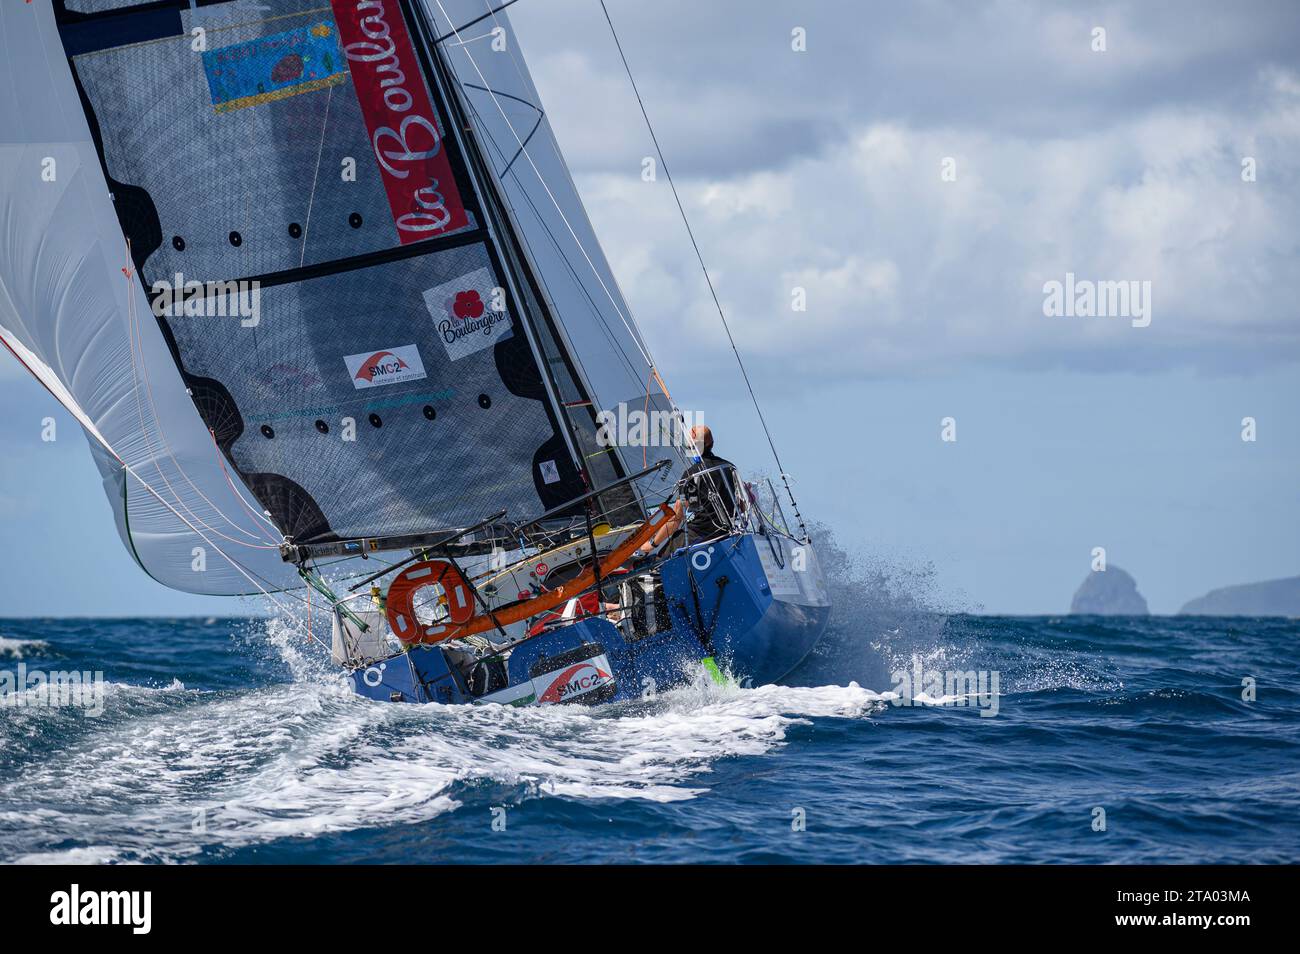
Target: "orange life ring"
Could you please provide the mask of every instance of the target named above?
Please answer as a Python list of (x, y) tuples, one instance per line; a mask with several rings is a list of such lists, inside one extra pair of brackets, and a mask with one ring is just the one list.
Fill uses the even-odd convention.
[(475, 597), (472, 589), (456, 567), (444, 560), (420, 561), (397, 575), (388, 589), (386, 600), (386, 616), (393, 633), (405, 644), (420, 642), (424, 634), (424, 626), (419, 622), (414, 609), (414, 595), (422, 588), (438, 584), (443, 587), (451, 623), (459, 626), (469, 622), (476, 613)]
[[(416, 640), (425, 645), (431, 645), (450, 639), (461, 638), (499, 626), (503, 627), (524, 620), (560, 605), (581, 594), (596, 583), (594, 567), (589, 567), (573, 579), (531, 598), (527, 591), (522, 592), (518, 602), (494, 608), (490, 614), (479, 614), (464, 624), (440, 623), (417, 627), (418, 633)], [(648, 519), (634, 532), (601, 560), (602, 574), (609, 575), (613, 569), (622, 566), (630, 560), (637, 549), (650, 540), (674, 518), (675, 510), (665, 502), (658, 506), (657, 516)]]

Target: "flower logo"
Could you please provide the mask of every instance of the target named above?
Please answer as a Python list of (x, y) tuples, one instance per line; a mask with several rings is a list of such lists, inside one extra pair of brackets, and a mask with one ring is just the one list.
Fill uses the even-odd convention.
[(476, 319), (482, 316), (484, 312), (484, 305), (479, 294), (476, 290), (457, 292), (452, 308), (453, 315), (461, 319)]

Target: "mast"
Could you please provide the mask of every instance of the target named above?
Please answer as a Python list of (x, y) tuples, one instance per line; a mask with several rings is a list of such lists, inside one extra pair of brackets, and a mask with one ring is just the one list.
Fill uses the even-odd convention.
[(548, 361), (537, 340), (535, 331), (511, 264), (502, 253), (502, 244), (490, 179), (483, 174), (483, 160), (452, 84), (448, 82), (438, 45), (430, 42), (427, 17), (409, 0), (397, 0), (416, 32), (416, 51), (436, 96), (442, 100), (448, 128), (460, 149), (475, 194), (479, 199), (492, 256), (508, 287), (510, 301), (514, 303), (527, 339), (540, 369), (553, 412), (559, 424), (574, 466), (585, 476), (586, 470), (582, 456), (578, 450)]
[[(441, 44), (448, 37), (436, 38), (422, 4), (408, 0), (398, 0), (409, 14), (418, 35), (418, 54), (429, 70), (448, 114), (448, 122), (466, 162), (502, 272), (510, 286), (511, 299), (516, 305), (563, 428), (570, 452), (590, 492), (603, 489), (582, 450), (570, 410), (585, 409), (595, 432), (596, 410), (592, 391), (579, 364), (573, 360), (573, 347), (539, 276), (539, 270), (519, 237), (522, 230), (501, 191), (501, 187), (474, 125), (470, 121), (460, 87), (443, 55)], [(603, 511), (623, 510), (626, 519), (643, 519), (647, 508), (634, 484), (624, 482), (627, 472), (624, 462), (614, 448), (607, 448), (615, 474), (604, 486), (617, 485), (627, 499), (612, 507), (599, 498)], [(572, 408), (562, 399), (550, 355), (538, 339), (542, 332), (548, 334), (578, 394)], [(530, 293), (526, 298), (522, 292), (525, 286)]]

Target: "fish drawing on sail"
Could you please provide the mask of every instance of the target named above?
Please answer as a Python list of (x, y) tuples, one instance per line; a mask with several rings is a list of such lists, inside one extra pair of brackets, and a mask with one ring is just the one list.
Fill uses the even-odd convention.
[(791, 522), (771, 481), (750, 481), (713, 451), (713, 433), (676, 404), (595, 236), (503, 7), (496, 0), (40, 0), (0, 12), (15, 89), (0, 99), (0, 341), (75, 417), (87, 435), (121, 539), (141, 570), (170, 588), (203, 595), (262, 595), (282, 609), (324, 597), (332, 617), (332, 657), (364, 698), (411, 703), (589, 704), (633, 698), (699, 677), (756, 685), (782, 680), (807, 656), (825, 629), (831, 608), (821, 568), (777, 459)]

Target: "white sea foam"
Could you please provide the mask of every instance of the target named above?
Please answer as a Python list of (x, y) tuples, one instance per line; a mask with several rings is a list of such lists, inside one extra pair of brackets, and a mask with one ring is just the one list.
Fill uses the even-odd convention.
[(516, 798), (631, 799), (667, 802), (692, 799), (707, 791), (713, 766), (722, 758), (763, 755), (783, 744), (788, 728), (812, 718), (857, 718), (886, 706), (885, 697), (857, 686), (720, 688), (706, 679), (650, 700), (596, 707), (420, 706), (372, 702), (358, 698), (305, 632), (301, 621), (274, 619), (258, 624), (258, 641), (272, 649), (294, 676), (292, 684), (221, 692), (189, 690), (178, 681), (158, 689), (110, 683), (104, 719), (87, 721), (52, 759), (29, 761), (19, 776), (0, 779), (0, 861), (179, 861), (212, 847), (240, 847), (276, 839), (425, 822), (471, 801), (481, 785), (513, 787)]
[(48, 649), (48, 644), (45, 640), (33, 639), (23, 639), (0, 637), (0, 658), (24, 659), (28, 654), (44, 652)]
[(882, 705), (881, 696), (859, 687), (723, 689), (702, 685), (664, 694), (650, 701), (599, 708), (406, 705), (367, 702), (340, 691), (336, 680), (325, 679), (238, 693), (201, 693), (170, 687), (170, 706), (133, 711), (85, 734), (50, 760), (27, 765), (21, 777), (0, 781), (3, 829), (30, 833), (22, 845), (0, 844), (0, 860), (75, 860), (44, 839), (87, 845), (76, 860), (182, 860), (208, 846), (236, 847), (274, 839), (426, 821), (458, 807), (476, 782), (518, 787), (520, 798), (547, 796), (587, 799), (642, 799), (664, 802), (694, 798), (708, 789), (710, 768), (721, 758), (762, 755), (783, 743), (788, 727), (812, 717), (859, 717)]
[(28, 865), (98, 865), (112, 863), (120, 857), (121, 852), (115, 849), (101, 846), (87, 846), (59, 851), (39, 852), (23, 855), (13, 859), (13, 864)]

